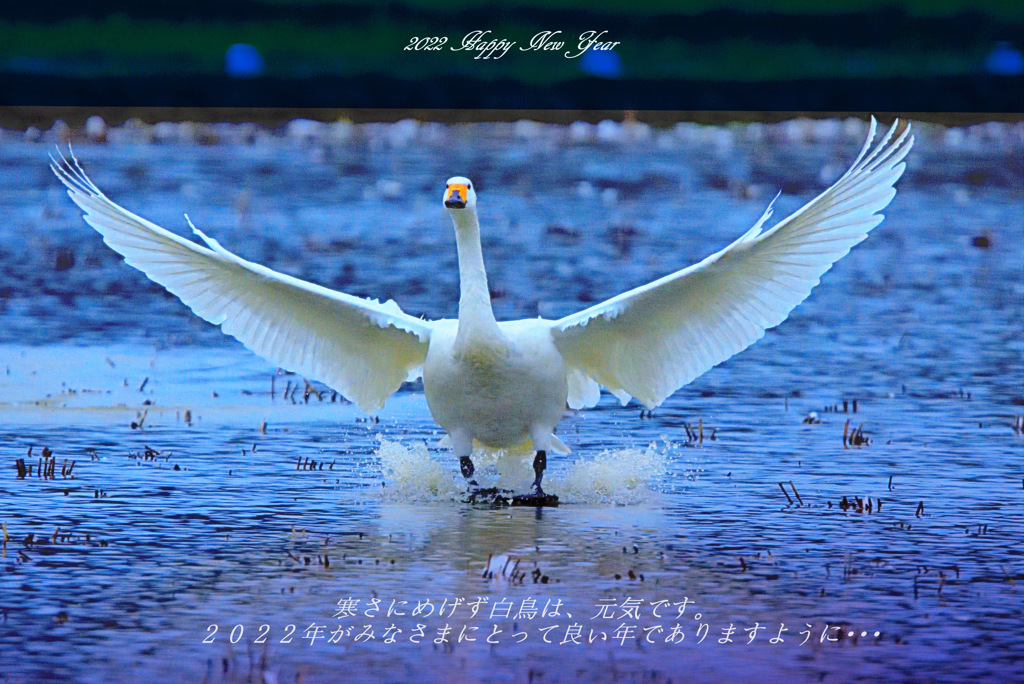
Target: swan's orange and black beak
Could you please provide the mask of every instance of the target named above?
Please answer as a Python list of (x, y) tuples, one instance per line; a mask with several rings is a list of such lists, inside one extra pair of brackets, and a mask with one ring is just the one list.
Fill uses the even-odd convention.
[(468, 185), (453, 183), (447, 186), (447, 190), (444, 201), (445, 208), (465, 208), (468, 198)]

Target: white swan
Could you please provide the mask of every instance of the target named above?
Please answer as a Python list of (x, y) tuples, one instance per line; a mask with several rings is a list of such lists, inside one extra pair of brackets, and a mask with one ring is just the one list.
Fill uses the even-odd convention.
[(632, 396), (651, 409), (685, 384), (754, 343), (808, 296), (822, 274), (880, 223), (913, 142), (909, 125), (894, 139), (898, 121), (872, 151), (877, 124), (872, 117), (868, 138), (851, 168), (827, 190), (771, 229), (762, 230), (772, 213), (771, 204), (754, 227), (729, 246), (698, 263), (560, 320), (533, 319), (498, 323), (493, 314), (483, 259), (474, 187), (468, 178), (449, 178), (442, 199), (452, 219), (456, 236), (461, 287), (458, 320), (427, 321), (404, 314), (393, 301), (381, 302), (351, 296), (272, 271), (234, 255), (192, 226), (206, 246), (181, 238), (113, 203), (89, 180), (74, 157), (54, 159), (52, 167), (87, 220), (127, 262), (176, 295), (196, 313), (277, 366), (326, 382), (367, 412), (379, 409), (402, 382), (422, 376), (431, 416), (448, 432), (465, 477), (473, 477), (473, 442), (499, 449), (531, 443), (536, 453), (534, 490), (539, 494), (548, 451), (569, 451), (553, 432), (565, 409), (595, 406), (602, 385), (625, 403)]

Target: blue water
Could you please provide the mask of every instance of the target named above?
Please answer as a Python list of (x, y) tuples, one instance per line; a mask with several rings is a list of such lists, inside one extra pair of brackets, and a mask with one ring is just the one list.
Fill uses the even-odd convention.
[[(45, 165), (47, 144), (0, 134), (0, 516), (10, 538), (0, 550), (0, 681), (487, 681), (937, 681), (1011, 681), (1024, 675), (1020, 610), (1024, 579), (1024, 437), (1012, 427), (1024, 410), (1024, 250), (1020, 127), (949, 132), (923, 125), (885, 222), (826, 276), (809, 299), (758, 344), (681, 389), (648, 418), (606, 396), (595, 410), (567, 415), (558, 432), (575, 453), (550, 460), (549, 479), (564, 505), (539, 511), (468, 506), (460, 501), (458, 471), (415, 383), (402, 389), (373, 421), (320, 385), (306, 399), (302, 378), (280, 374), (121, 262), (84, 223)], [(458, 290), (454, 239), (439, 200), (446, 177), (465, 173), (478, 185), (485, 254), (498, 318), (563, 315), (700, 259), (748, 229), (778, 188), (777, 217), (815, 196), (855, 156), (864, 132), (854, 127), (802, 142), (792, 125), (654, 131), (495, 124), (455, 126), (401, 124), (313, 129), (309, 136), (223, 127), (198, 131), (207, 144), (145, 140), (153, 131), (112, 135), (109, 144), (75, 144), (87, 172), (115, 201), (183, 235), (185, 211), (199, 227), (247, 259), (354, 294), (396, 300), (409, 314), (455, 316)], [(44, 446), (56, 457), (55, 478), (18, 477), (17, 458), (35, 467)], [(518, 558), (521, 580), (482, 577), (490, 557)], [(869, 445), (843, 448), (846, 421), (868, 434)], [(336, 617), (339, 599), (358, 599), (355, 617)], [(452, 599), (487, 599), (475, 616), (465, 602), (449, 613)], [(508, 465), (494, 464), (484, 474), (509, 481)], [(428, 599), (445, 614), (410, 615)], [(678, 624), (682, 641), (665, 643)]]

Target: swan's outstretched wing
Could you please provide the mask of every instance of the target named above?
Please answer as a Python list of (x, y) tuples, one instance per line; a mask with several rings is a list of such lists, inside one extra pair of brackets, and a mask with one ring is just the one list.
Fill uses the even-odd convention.
[(177, 296), (200, 317), (217, 325), (262, 357), (279, 366), (327, 383), (366, 411), (378, 410), (404, 380), (417, 374), (425, 358), (432, 324), (404, 314), (392, 300), (383, 304), (320, 287), (239, 258), (193, 227), (207, 247), (181, 238), (113, 203), (90, 181), (72, 154), (69, 161), (61, 155), (51, 168), (68, 189), (70, 198), (83, 210), (85, 221), (100, 233), (107, 245), (123, 256), (126, 262)]
[[(761, 338), (766, 329), (778, 325), (804, 299), (826, 271), (884, 219), (880, 213), (895, 196), (894, 185), (905, 169), (904, 159), (913, 143), (909, 125), (894, 139), (898, 121), (872, 151), (877, 122), (872, 117), (869, 136), (852, 167), (829, 189), (766, 232), (761, 228), (772, 212), (771, 205), (754, 227), (730, 246), (697, 264), (553, 323), (553, 337), (567, 364), (613, 392), (625, 402), (629, 394), (651, 409), (659, 404), (674, 391)], [(593, 403), (596, 387), (576, 395), (576, 404)]]

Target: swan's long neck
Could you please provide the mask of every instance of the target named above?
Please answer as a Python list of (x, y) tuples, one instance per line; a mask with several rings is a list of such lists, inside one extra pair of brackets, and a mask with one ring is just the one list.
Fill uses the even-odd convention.
[(475, 209), (451, 211), (455, 227), (460, 277), (459, 323), (456, 343), (458, 347), (473, 341), (500, 341), (503, 337), (497, 325), (493, 312), (481, 247), (479, 222)]

